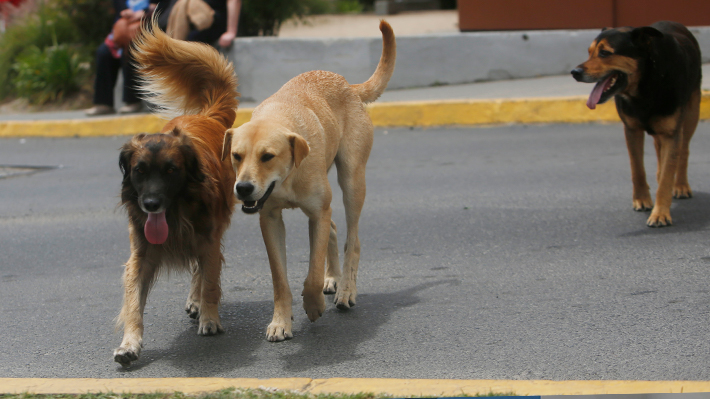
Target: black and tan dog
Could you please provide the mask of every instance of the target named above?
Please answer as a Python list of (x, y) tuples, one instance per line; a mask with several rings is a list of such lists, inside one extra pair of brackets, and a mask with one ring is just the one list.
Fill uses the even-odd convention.
[[(646, 224), (651, 227), (660, 227), (672, 224), (670, 209), (672, 198), (691, 198), (692, 194), (687, 178), (689, 143), (698, 123), (700, 98), (701, 62), (699, 46), (693, 35), (680, 23), (661, 21), (646, 27), (637, 28), (625, 27), (613, 29), (603, 29), (589, 48), (589, 59), (570, 72), (577, 81), (596, 84), (587, 101), (587, 106), (591, 109), (613, 97), (620, 117), (623, 123), (630, 160), (633, 186), (633, 208), (638, 211), (653, 210)], [(644, 130), (653, 137), (658, 162), (656, 203), (654, 207), (646, 179), (643, 157), (644, 145)]]
[(235, 201), (232, 191), (235, 175), (230, 162), (220, 160), (224, 133), (234, 122), (238, 103), (237, 82), (232, 65), (213, 48), (204, 44), (171, 39), (153, 23), (152, 31), (142, 30), (131, 50), (151, 101), (167, 113), (179, 115), (168, 122), (158, 134), (135, 136), (123, 146), (118, 163), (123, 173), (121, 200), (128, 213), (131, 253), (124, 272), (124, 300), (118, 323), (125, 329), (122, 343), (114, 352), (114, 360), (125, 366), (138, 359), (142, 345), (144, 308), (150, 288), (161, 270), (191, 270), (193, 274), (191, 289), (187, 301), (186, 310), (191, 317), (199, 319), (198, 335), (210, 335), (222, 332), (218, 309), (221, 294), (220, 277), (222, 264), (221, 239), (229, 224)]

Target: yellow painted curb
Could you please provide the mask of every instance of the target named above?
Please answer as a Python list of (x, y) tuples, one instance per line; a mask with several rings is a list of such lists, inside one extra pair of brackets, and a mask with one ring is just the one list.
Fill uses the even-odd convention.
[(180, 392), (191, 394), (216, 391), (232, 387), (246, 389), (272, 388), (316, 394), (323, 393), (352, 393), (369, 392), (377, 394), (388, 394), (397, 397), (424, 396), (459, 396), (463, 394), (512, 393), (522, 396), (543, 395), (585, 395), (608, 394), (675, 393), (710, 392), (710, 381), (558, 381), (536, 380), (443, 380), (411, 379), (371, 379), (349, 378), (316, 379), (300, 378), (267, 379), (229, 378), (151, 378), (79, 379), (0, 378), (0, 393), (11, 394), (31, 393), (38, 394), (73, 394), (106, 392), (128, 393)]
[[(366, 106), (374, 125), (380, 127), (395, 126), (420, 126), (425, 127), (455, 125), (485, 125), (508, 124), (618, 122), (619, 120), (613, 101), (600, 105), (593, 111), (586, 108), (586, 96), (569, 97), (478, 100), (448, 100), (376, 103)], [(40, 121), (14, 121), (0, 122), (0, 137), (77, 137), (131, 135), (144, 132), (152, 133), (160, 130), (166, 122), (153, 114), (128, 116), (66, 120)], [(702, 96), (700, 115), (701, 120), (710, 119), (710, 92), (704, 92)], [(238, 126), (250, 120), (253, 108), (239, 108), (234, 126)]]
[[(126, 135), (133, 135), (139, 133), (152, 133), (159, 132), (166, 123), (164, 119), (152, 114), (111, 117), (105, 117), (85, 119), (59, 120), (19, 121), (12, 121), (0, 122), (0, 137), (92, 137)], [(238, 109), (235, 127), (250, 120), (252, 108)]]

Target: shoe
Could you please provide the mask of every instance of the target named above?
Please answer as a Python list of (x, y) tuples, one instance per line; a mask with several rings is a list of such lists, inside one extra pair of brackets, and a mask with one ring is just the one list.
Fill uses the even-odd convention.
[(114, 114), (115, 112), (114, 108), (110, 106), (106, 105), (104, 105), (98, 104), (100, 105), (96, 105), (84, 111), (87, 116), (98, 116), (103, 115)]
[(118, 112), (122, 114), (135, 113), (142, 111), (142, 105), (141, 101), (136, 103), (130, 104), (126, 104), (119, 109)]

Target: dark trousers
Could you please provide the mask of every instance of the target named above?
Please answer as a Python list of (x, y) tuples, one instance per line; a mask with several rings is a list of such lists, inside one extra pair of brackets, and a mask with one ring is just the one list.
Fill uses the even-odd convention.
[(123, 72), (124, 83), (123, 86), (123, 102), (127, 104), (132, 104), (140, 101), (138, 94), (136, 82), (136, 73), (133, 61), (124, 49), (123, 54), (119, 59), (114, 58), (106, 44), (102, 43), (99, 47), (96, 53), (96, 76), (94, 88), (94, 104), (101, 105), (114, 106), (114, 88), (116, 84), (119, 70)]

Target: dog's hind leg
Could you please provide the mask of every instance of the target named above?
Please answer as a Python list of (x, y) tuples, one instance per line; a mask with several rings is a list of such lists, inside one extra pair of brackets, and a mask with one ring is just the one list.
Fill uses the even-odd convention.
[(198, 266), (201, 277), (201, 294), (199, 310), (199, 322), (198, 335), (213, 335), (225, 332), (221, 324), (218, 309), (221, 296), (221, 285), (220, 283), (223, 258), (220, 251), (221, 243), (219, 239), (214, 239), (210, 241), (202, 243), (203, 252), (198, 256)]
[(266, 337), (268, 341), (277, 342), (292, 338), (292, 296), (287, 277), (286, 261), (285, 228), (282, 217), (281, 210), (263, 210), (260, 214), (260, 225), (268, 256), (271, 270), (274, 296), (274, 309), (272, 321), (267, 328)]
[(346, 217), (347, 229), (346, 242), (344, 248), (343, 272), (334, 299), (337, 308), (343, 310), (348, 309), (356, 304), (357, 290), (356, 285), (360, 253), (359, 230), (359, 220), (365, 199), (366, 191), (366, 181), (365, 177), (366, 159), (362, 162), (348, 163), (336, 159), (339, 185), (343, 191), (343, 199)]
[(339, 262), (339, 257), (337, 239), (337, 228), (335, 223), (331, 219), (331, 225), (328, 245), (327, 262), (324, 284), (323, 289), (323, 293), (328, 295), (336, 293), (337, 283), (341, 277), (341, 272)]
[(678, 164), (673, 191), (673, 198), (683, 199), (692, 197), (692, 191), (688, 182), (687, 175), (689, 152), (689, 144), (692, 137), (696, 130), (699, 118), (700, 91), (698, 89), (692, 96), (683, 115), (683, 121), (682, 138), (680, 143)]
[(303, 307), (310, 321), (313, 322), (320, 318), (326, 308), (323, 290), (325, 278), (325, 267), (331, 231), (331, 222), (332, 211), (330, 204), (332, 198), (330, 189), (326, 180), (325, 191), (318, 200), (313, 201), (316, 209), (310, 209), (302, 208), (309, 218), (309, 231), (310, 253), (309, 267), (307, 276), (304, 282), (304, 287), (302, 292), (303, 302)]
[(155, 277), (158, 264), (151, 262), (150, 257), (146, 256), (141, 257), (133, 253), (126, 264), (123, 278), (124, 286), (124, 298), (122, 308), (118, 318), (118, 324), (123, 325), (124, 333), (120, 347), (114, 350), (114, 360), (124, 367), (128, 367), (139, 358), (142, 346), (142, 338), (144, 329), (143, 320), (143, 314), (146, 304), (147, 296)]
[(196, 265), (191, 265), (192, 277), (191, 282), (191, 286), (186, 305), (185, 310), (189, 317), (196, 320), (199, 316), (199, 306), (201, 301), (202, 285), (202, 276), (201, 269)]

